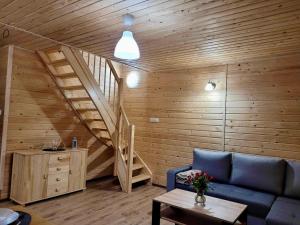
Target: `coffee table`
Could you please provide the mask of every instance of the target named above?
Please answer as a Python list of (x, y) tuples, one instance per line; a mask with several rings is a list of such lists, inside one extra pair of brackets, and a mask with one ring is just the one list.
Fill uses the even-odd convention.
[[(179, 189), (175, 189), (153, 199), (152, 214), (152, 225), (160, 225), (160, 218), (167, 220), (176, 224), (185, 225), (232, 225), (236, 223), (239, 219), (247, 217), (246, 216), (247, 205), (242, 204), (208, 196), (206, 196), (206, 202), (204, 207), (198, 204), (195, 204), (195, 193)], [(165, 206), (162, 209), (161, 205)]]

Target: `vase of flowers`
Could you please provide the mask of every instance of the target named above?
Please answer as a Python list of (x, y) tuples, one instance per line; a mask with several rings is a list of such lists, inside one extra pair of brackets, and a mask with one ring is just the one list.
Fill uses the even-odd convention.
[(190, 185), (191, 183), (193, 187), (196, 191), (195, 202), (204, 206), (206, 201), (205, 194), (204, 196), (205, 192), (209, 189), (209, 184), (213, 177), (209, 176), (207, 173), (200, 171), (199, 172), (193, 173), (189, 176), (187, 181)]

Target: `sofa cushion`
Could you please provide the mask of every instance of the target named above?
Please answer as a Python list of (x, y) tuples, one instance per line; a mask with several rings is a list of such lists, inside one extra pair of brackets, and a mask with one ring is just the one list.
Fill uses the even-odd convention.
[(188, 184), (188, 179), (189, 177), (193, 177), (196, 173), (201, 173), (201, 170), (190, 170), (186, 171), (180, 172), (176, 174), (176, 183), (187, 184)]
[(233, 184), (264, 191), (276, 194), (281, 194), (283, 190), (283, 185), (285, 169), (285, 161), (279, 158), (271, 157), (258, 156), (235, 153), (232, 157), (232, 171), (230, 183)]
[(300, 200), (291, 199), (283, 197), (278, 197), (274, 203), (269, 214), (268, 215), (266, 219), (268, 225), (300, 225)]
[(225, 152), (220, 152), (209, 150), (194, 149), (193, 156), (193, 166), (192, 164), (193, 169), (201, 170), (202, 171), (208, 173), (208, 175), (213, 176), (215, 181), (224, 182), (228, 182), (230, 177), (231, 161), (231, 153)]
[(257, 217), (251, 215), (247, 215), (247, 225), (266, 225), (266, 223), (265, 219)]
[(228, 184), (224, 184), (212, 182), (210, 186), (211, 188), (207, 191), (207, 195), (208, 195), (240, 203), (248, 205), (248, 213), (251, 215), (262, 218), (266, 217), (275, 199), (274, 195), (268, 193), (260, 192)]
[(286, 175), (286, 179), (285, 186), (284, 195), (295, 198), (300, 198), (300, 162), (292, 161), (287, 161)]

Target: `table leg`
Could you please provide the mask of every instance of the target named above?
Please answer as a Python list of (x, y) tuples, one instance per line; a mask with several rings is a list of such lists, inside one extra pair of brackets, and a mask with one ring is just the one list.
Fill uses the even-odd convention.
[(247, 223), (247, 213), (248, 215), (247, 210), (246, 208), (243, 213), (241, 215), (239, 219), (239, 221), (240, 221), (242, 225), (246, 225)]
[(161, 203), (154, 200), (153, 199), (152, 210), (152, 225), (160, 225), (160, 209)]

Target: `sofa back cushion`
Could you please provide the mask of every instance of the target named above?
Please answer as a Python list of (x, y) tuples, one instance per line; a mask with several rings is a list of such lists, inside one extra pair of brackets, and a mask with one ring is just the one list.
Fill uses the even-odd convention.
[(295, 198), (300, 198), (300, 162), (294, 161), (287, 161), (286, 175), (286, 179), (285, 186), (284, 195)]
[(209, 176), (213, 176), (214, 177), (214, 181), (225, 182), (229, 182), (231, 166), (231, 153), (227, 152), (215, 151), (210, 150), (194, 149), (193, 156), (193, 169), (201, 170), (202, 171), (208, 173)]
[(232, 157), (232, 171), (230, 183), (233, 184), (264, 191), (276, 194), (281, 194), (283, 190), (283, 185), (285, 170), (285, 161), (279, 158), (249, 155), (237, 153), (234, 153)]

